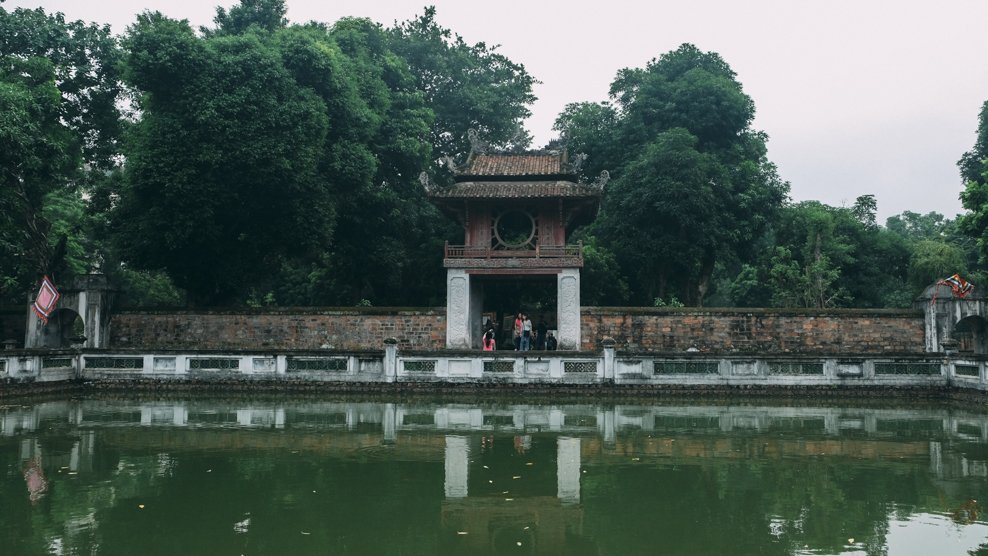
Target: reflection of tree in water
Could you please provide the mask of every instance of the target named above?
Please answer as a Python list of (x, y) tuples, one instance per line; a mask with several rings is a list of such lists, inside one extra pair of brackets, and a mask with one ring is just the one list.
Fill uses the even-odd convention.
[[(630, 553), (645, 545), (663, 546), (668, 554), (790, 554), (806, 548), (825, 553), (843, 553), (850, 538), (870, 555), (885, 555), (889, 521), (895, 505), (927, 507), (939, 496), (927, 468), (915, 465), (900, 466), (840, 461), (815, 461), (803, 458), (768, 462), (717, 462), (683, 465), (670, 464), (594, 467), (583, 479), (582, 494), (586, 517), (585, 533), (610, 547), (607, 552)], [(607, 531), (636, 531), (633, 539)]]

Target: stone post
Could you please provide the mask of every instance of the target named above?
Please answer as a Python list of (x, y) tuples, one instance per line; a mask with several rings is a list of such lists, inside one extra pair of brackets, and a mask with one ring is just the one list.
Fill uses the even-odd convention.
[(385, 382), (395, 382), (397, 371), (397, 349), (398, 339), (391, 337), (384, 339), (384, 351), (385, 351), (383, 364), (384, 368), (384, 378)]
[(557, 304), (558, 350), (579, 350), (581, 345), (581, 314), (580, 291), (580, 269), (563, 269), (557, 276)]
[(473, 324), (471, 316), (480, 310), (473, 306), (476, 301), (475, 296), (471, 295), (471, 276), (461, 269), (448, 269), (447, 274), (446, 347), (452, 349), (471, 349)]
[(613, 382), (616, 375), (616, 371), (615, 367), (616, 363), (616, 357), (615, 340), (609, 337), (605, 337), (602, 342), (604, 359), (603, 376), (605, 382)]

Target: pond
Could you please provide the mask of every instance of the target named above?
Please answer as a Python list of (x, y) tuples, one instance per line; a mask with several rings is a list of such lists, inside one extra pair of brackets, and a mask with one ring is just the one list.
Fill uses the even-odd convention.
[(988, 500), (988, 414), (969, 407), (781, 405), (751, 401), (715, 404), (691, 401), (636, 405), (624, 402), (530, 405), (494, 402), (350, 401), (319, 398), (195, 398), (113, 399), (105, 396), (0, 405), (0, 552), (8, 556), (26, 554), (291, 554), (414, 555), (418, 554), (769, 555), (822, 554), (954, 555), (988, 554), (988, 530), (983, 501)]

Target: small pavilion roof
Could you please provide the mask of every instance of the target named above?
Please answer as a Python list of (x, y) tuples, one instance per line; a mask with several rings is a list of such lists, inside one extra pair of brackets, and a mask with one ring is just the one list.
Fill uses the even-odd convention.
[(600, 189), (587, 184), (561, 180), (547, 180), (545, 181), (482, 181), (458, 182), (448, 187), (438, 189), (432, 192), (431, 197), (439, 199), (496, 199), (579, 198), (598, 198), (601, 194)]
[(504, 153), (490, 154), (473, 152), (465, 163), (454, 168), (454, 184), (444, 187), (427, 187), (429, 196), (437, 200), (470, 199), (600, 199), (605, 180), (592, 183), (581, 182), (578, 176), (578, 164), (568, 162), (566, 150), (510, 154)]
[(574, 174), (567, 166), (564, 153), (551, 152), (532, 154), (474, 154), (464, 166), (457, 171), (458, 176), (487, 177), (554, 176)]

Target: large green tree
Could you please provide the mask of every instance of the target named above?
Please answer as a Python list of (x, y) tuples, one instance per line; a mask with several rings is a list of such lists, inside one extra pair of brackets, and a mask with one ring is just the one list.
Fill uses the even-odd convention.
[(215, 27), (196, 34), (186, 23), (147, 13), (129, 30), (124, 42), (128, 82), (139, 92), (140, 117), (131, 136), (121, 201), (112, 218), (120, 255), (130, 265), (144, 269), (163, 269), (198, 303), (228, 304), (254, 301), (286, 304), (423, 303), (441, 293), (440, 256), (446, 223), (427, 201), (416, 178), (432, 159), (431, 128), (435, 116), (407, 63), (393, 48), (393, 33), (366, 19), (344, 18), (330, 27), (322, 24), (289, 25), (282, 0), (245, 0), (228, 10), (218, 10)]
[(0, 300), (20, 302), (42, 273), (52, 274), (62, 283), (73, 274), (85, 272), (97, 258), (92, 244), (84, 237), (88, 226), (85, 199), (98, 181), (117, 164), (121, 120), (118, 108), (120, 93), (116, 66), (119, 52), (108, 27), (66, 21), (61, 14), (49, 15), (41, 10), (17, 9), (10, 13), (0, 7), (0, 261)]
[(988, 257), (988, 102), (987, 100), (980, 111), (976, 143), (973, 149), (965, 153), (958, 163), (965, 188), (961, 195), (962, 205), (968, 212), (959, 218), (959, 228), (975, 240), (984, 262)]
[(331, 110), (339, 111), (334, 120), (344, 124), (332, 131), (325, 160), (336, 187), (339, 219), (332, 247), (305, 264), (287, 266), (272, 289), (278, 302), (286, 303), (351, 305), (358, 303), (381, 305), (434, 303), (442, 291), (441, 258), (446, 222), (425, 197), (417, 178), (431, 159), (430, 126), (434, 118), (403, 59), (390, 48), (387, 31), (368, 20), (347, 18), (338, 22), (322, 37), (340, 49), (349, 77), (345, 82), (355, 88), (344, 96), (327, 88), (323, 96)]
[(422, 15), (397, 25), (390, 30), (392, 47), (407, 63), (435, 118), (431, 131), (431, 142), (436, 159), (446, 156), (456, 157), (468, 153), (467, 130), (474, 129), (494, 148), (526, 147), (531, 139), (522, 123), (531, 114), (529, 106), (536, 100), (531, 88), (539, 82), (527, 72), (524, 66), (511, 60), (497, 51), (497, 47), (483, 43), (469, 44), (459, 35), (437, 23), (435, 7), (427, 7)]
[(677, 297), (691, 304), (702, 305), (719, 261), (742, 259), (752, 254), (750, 249), (786, 197), (789, 185), (779, 179), (774, 166), (767, 160), (766, 135), (751, 129), (755, 103), (744, 92), (733, 71), (719, 55), (685, 44), (640, 68), (621, 70), (610, 87), (611, 103), (568, 105), (555, 124), (573, 147), (589, 155), (588, 169), (592, 172), (606, 168), (614, 178), (593, 235), (614, 252), (631, 283), (632, 301), (650, 303), (654, 298)]
[(332, 235), (333, 199), (319, 171), (329, 123), (324, 104), (311, 87), (300, 86), (266, 32), (198, 37), (185, 21), (173, 21), (156, 12), (141, 15), (125, 36), (127, 82), (139, 92), (140, 119), (134, 126), (127, 154), (126, 185), (115, 217), (118, 245), (123, 258), (141, 268), (163, 269), (200, 304), (233, 302), (252, 282), (278, 268), (283, 257), (301, 256), (323, 247)]

